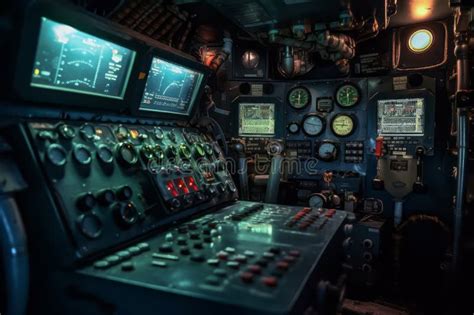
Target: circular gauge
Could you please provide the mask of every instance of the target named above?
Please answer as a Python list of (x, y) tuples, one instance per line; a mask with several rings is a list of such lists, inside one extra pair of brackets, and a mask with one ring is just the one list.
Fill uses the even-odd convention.
[(92, 154), (88, 147), (80, 144), (74, 147), (73, 154), (74, 157), (77, 162), (83, 165), (87, 165), (91, 163), (92, 159)]
[(53, 145), (48, 146), (46, 154), (48, 158), (48, 159), (53, 165), (58, 166), (62, 166), (66, 164), (67, 160), (67, 153), (65, 149), (60, 145), (56, 144), (51, 144)]
[(297, 134), (300, 130), (300, 125), (296, 122), (292, 122), (288, 124), (287, 127), (288, 132), (292, 134)]
[(108, 164), (112, 163), (114, 159), (112, 150), (107, 146), (105, 145), (100, 145), (97, 150), (97, 155), (98, 159), (104, 163)]
[(125, 141), (129, 136), (129, 129), (124, 126), (119, 126), (116, 131), (116, 135), (119, 141)]
[(343, 137), (349, 136), (350, 135), (355, 131), (356, 127), (356, 123), (355, 119), (352, 115), (346, 114), (338, 114), (332, 119), (331, 124), (331, 128), (333, 132), (336, 136)]
[(138, 155), (135, 148), (133, 144), (129, 143), (123, 143), (119, 145), (118, 150), (118, 156), (121, 162), (127, 166), (131, 166), (137, 163), (138, 159)]
[(317, 156), (319, 159), (327, 162), (336, 160), (338, 153), (338, 148), (336, 144), (332, 142), (322, 142), (319, 146), (317, 150)]
[(59, 133), (62, 137), (66, 139), (70, 139), (74, 138), (76, 133), (74, 128), (66, 124), (61, 124), (58, 128)]
[(154, 130), (154, 134), (156, 139), (161, 140), (164, 138), (164, 134), (163, 130), (159, 127), (155, 127)]
[(96, 134), (96, 132), (95, 127), (89, 124), (85, 124), (80, 128), (80, 132), (83, 138), (84, 138), (87, 140), (93, 140)]
[(242, 56), (241, 61), (242, 64), (245, 69), (253, 70), (257, 68), (259, 64), (260, 60), (260, 56), (259, 55), (256, 51), (252, 50), (246, 50)]
[(311, 94), (309, 90), (307, 88), (303, 87), (297, 87), (290, 90), (290, 91), (288, 95), (288, 101), (291, 107), (295, 108), (296, 109), (300, 109), (304, 108), (310, 104), (311, 100)]
[(308, 202), (310, 207), (313, 208), (323, 208), (325, 203), (327, 202), (327, 197), (320, 193), (316, 193), (311, 195), (310, 196)]
[(358, 87), (352, 84), (348, 83), (339, 87), (336, 92), (336, 101), (338, 105), (344, 108), (348, 108), (357, 105), (360, 100), (360, 93)]
[(320, 116), (316, 114), (307, 114), (303, 119), (302, 125), (303, 131), (306, 135), (311, 136), (316, 136), (320, 134), (324, 131), (325, 125), (325, 120)]

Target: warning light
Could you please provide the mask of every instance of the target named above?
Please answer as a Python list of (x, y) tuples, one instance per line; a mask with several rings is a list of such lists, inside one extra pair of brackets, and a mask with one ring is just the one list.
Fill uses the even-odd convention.
[(178, 188), (179, 191), (185, 194), (189, 194), (190, 192), (189, 188), (186, 185), (186, 184), (183, 179), (179, 178), (181, 179), (175, 179), (175, 184)]
[(192, 190), (195, 192), (199, 191), (199, 188), (196, 183), (194, 178), (191, 176), (186, 178), (187, 186)]
[(139, 135), (140, 134), (138, 130), (136, 130), (132, 129), (131, 131), (130, 129), (130, 135), (132, 139), (137, 139)]
[(34, 68), (34, 75), (39, 75), (40, 74), (40, 70), (36, 68), (35, 70)]
[(178, 197), (179, 195), (179, 193), (174, 184), (173, 181), (169, 181), (166, 183), (166, 187), (167, 189), (173, 197)]

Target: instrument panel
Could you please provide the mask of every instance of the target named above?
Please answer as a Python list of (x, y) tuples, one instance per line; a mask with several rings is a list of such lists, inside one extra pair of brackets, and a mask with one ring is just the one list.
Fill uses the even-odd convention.
[(178, 216), (191, 212), (200, 211), (237, 198), (237, 190), (227, 169), (224, 157), (218, 145), (196, 129), (188, 128), (102, 123), (60, 122), (47, 122), (40, 121), (27, 123), (25, 127), (30, 139), (40, 167), (43, 171), (44, 180), (36, 177), (37, 189), (47, 195), (47, 188), (51, 191), (64, 225), (69, 231), (77, 247), (76, 256), (83, 257), (110, 246), (133, 238), (157, 227)]
[[(367, 134), (366, 124), (367, 120), (367, 81), (363, 79), (355, 79), (351, 80), (338, 80), (319, 82), (307, 82), (299, 84), (289, 85), (287, 89), (288, 97), (288, 102), (285, 107), (286, 127), (286, 140), (287, 156), (297, 158), (306, 163), (312, 163), (308, 160), (317, 159), (315, 169), (317, 173), (327, 170), (354, 171), (365, 172), (366, 164), (364, 157)], [(296, 177), (304, 178), (310, 175), (307, 171), (300, 174), (292, 174)], [(311, 100), (304, 106), (295, 106), (295, 104), (303, 105), (305, 100)]]

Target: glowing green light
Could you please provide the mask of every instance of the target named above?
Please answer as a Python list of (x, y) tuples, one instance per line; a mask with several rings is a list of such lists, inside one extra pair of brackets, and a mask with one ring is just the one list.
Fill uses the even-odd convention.
[(430, 48), (433, 42), (433, 36), (432, 32), (426, 29), (422, 29), (415, 31), (410, 37), (408, 43), (409, 47), (413, 52), (418, 53), (424, 52)]

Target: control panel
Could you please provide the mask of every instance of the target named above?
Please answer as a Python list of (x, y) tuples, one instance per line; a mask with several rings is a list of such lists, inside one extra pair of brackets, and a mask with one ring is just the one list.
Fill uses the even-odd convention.
[[(246, 202), (238, 202), (218, 210), (177, 225), (152, 238), (122, 249), (94, 261), (79, 272), (83, 276), (109, 280), (126, 287), (129, 296), (136, 298), (134, 289), (145, 288), (154, 291), (163, 308), (166, 309), (166, 302), (158, 294), (168, 294), (170, 300), (180, 299), (181, 303), (173, 304), (173, 311), (179, 313), (190, 311), (188, 302), (191, 297), (200, 296), (199, 303), (208, 303), (208, 309), (228, 310), (232, 313), (300, 314), (317, 301), (318, 284), (323, 274), (327, 281), (338, 268), (333, 263), (330, 270), (324, 269), (326, 259), (334, 254), (333, 250), (342, 244), (342, 226), (347, 213), (330, 209), (293, 207)], [(102, 297), (107, 291), (97, 287), (97, 294)], [(308, 295), (314, 297), (310, 299), (301, 299)]]
[(286, 121), (286, 153), (288, 157), (298, 159), (307, 167), (303, 167), (304, 171), (299, 174), (288, 174), (297, 178), (304, 178), (328, 170), (365, 172), (366, 162), (364, 158), (366, 145), (367, 97), (367, 83), (365, 79), (356, 79), (347, 81), (338, 80), (319, 82), (306, 82), (302, 84), (287, 84), (285, 113)]
[(197, 130), (169, 127), (99, 123), (59, 122), (29, 122), (27, 128), (47, 182), (41, 189), (49, 187), (65, 225), (77, 245), (78, 256), (82, 257), (128, 240), (156, 228), (177, 215), (186, 211), (199, 211), (237, 198), (237, 190), (226, 168), (224, 159), (219, 147)]

